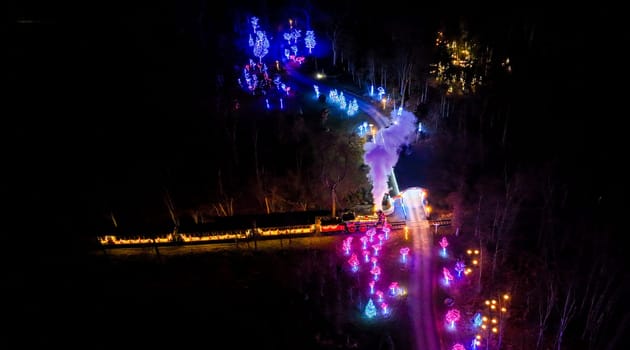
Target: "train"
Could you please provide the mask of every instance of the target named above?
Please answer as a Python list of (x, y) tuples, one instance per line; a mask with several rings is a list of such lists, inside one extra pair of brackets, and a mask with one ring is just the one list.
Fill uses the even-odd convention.
[(178, 245), (241, 242), (257, 240), (278, 239), (293, 237), (305, 237), (321, 235), (334, 235), (351, 234), (357, 232), (366, 232), (370, 227), (389, 226), (395, 229), (405, 225), (403, 223), (390, 223), (383, 212), (366, 215), (358, 215), (352, 212), (344, 212), (340, 217), (331, 217), (329, 211), (301, 211), (297, 212), (274, 213), (262, 215), (244, 215), (224, 217), (218, 217), (206, 222), (196, 222), (188, 221), (180, 222), (176, 225), (159, 227), (113, 227), (106, 230), (96, 238), (103, 247), (131, 247), (161, 245)]

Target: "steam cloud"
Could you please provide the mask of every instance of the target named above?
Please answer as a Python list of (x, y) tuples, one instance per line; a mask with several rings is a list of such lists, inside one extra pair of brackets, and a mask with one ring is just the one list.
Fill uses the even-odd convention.
[(364, 161), (371, 168), (368, 175), (373, 185), (372, 194), (376, 210), (381, 210), (383, 197), (389, 191), (388, 178), (399, 159), (399, 151), (401, 146), (409, 143), (416, 130), (416, 117), (412, 112), (403, 111), (399, 117), (394, 109), (391, 116), (393, 123), (387, 128), (380, 129), (375, 136), (375, 142), (367, 142), (364, 146)]

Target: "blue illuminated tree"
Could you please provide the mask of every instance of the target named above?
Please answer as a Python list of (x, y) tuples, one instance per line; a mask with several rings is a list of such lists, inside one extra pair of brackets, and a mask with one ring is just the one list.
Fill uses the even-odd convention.
[(369, 318), (375, 317), (377, 313), (376, 308), (371, 298), (369, 301), (365, 309), (365, 315)]
[(293, 43), (296, 44), (299, 37), (300, 39), (301, 35), (301, 30), (297, 29), (294, 28), (291, 33), (291, 36), (293, 40)]
[(254, 34), (255, 33), (256, 33), (259, 26), (258, 24), (259, 18), (255, 17), (251, 17), (250, 22), (252, 26)]
[(269, 41), (266, 35), (263, 31), (257, 31), (256, 33), (257, 39), (256, 37), (256, 42), (254, 43), (253, 52), (254, 55), (259, 58), (259, 63), (262, 63), (262, 57), (263, 57), (269, 53), (268, 49), (270, 45)]
[(309, 30), (307, 31), (306, 32), (305, 41), (305, 45), (309, 50), (309, 54), (312, 53), (312, 50), (316, 45), (315, 35), (313, 30)]

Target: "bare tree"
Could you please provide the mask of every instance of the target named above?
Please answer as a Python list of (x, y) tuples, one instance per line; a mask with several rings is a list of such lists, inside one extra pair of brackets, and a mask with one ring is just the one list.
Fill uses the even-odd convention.
[(399, 86), (398, 91), (401, 99), (400, 106), (404, 108), (405, 97), (407, 93), (411, 80), (414, 64), (413, 65), (414, 59), (413, 55), (410, 50), (400, 49), (396, 58), (396, 69)]
[(574, 279), (569, 285), (566, 292), (560, 313), (559, 323), (555, 340), (556, 350), (562, 350), (562, 343), (566, 328), (575, 315), (577, 309), (576, 304), (576, 300), (574, 286)]
[(538, 335), (536, 345), (536, 349), (541, 349), (543, 346), (544, 334), (548, 326), (548, 321), (556, 302), (556, 293), (557, 293), (555, 284), (551, 277), (549, 277), (541, 282), (538, 287), (539, 296), (538, 311), (538, 322), (537, 326), (538, 330)]

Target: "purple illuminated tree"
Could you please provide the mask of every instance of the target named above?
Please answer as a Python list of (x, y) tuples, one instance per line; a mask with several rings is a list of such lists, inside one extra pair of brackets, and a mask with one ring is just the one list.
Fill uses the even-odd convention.
[(466, 349), (462, 344), (458, 343), (454, 345), (453, 344), (452, 350), (466, 350)]
[(305, 45), (309, 50), (309, 54), (312, 53), (312, 50), (316, 45), (315, 35), (313, 30), (307, 30), (306, 33), (305, 41)]
[(457, 271), (458, 277), (461, 277), (461, 273), (465, 270), (465, 265), (463, 261), (462, 260), (458, 260), (455, 265), (455, 271)]
[(259, 63), (262, 63), (262, 57), (266, 56), (269, 52), (268, 49), (270, 45), (269, 41), (266, 35), (263, 31), (257, 31), (256, 34), (256, 40), (254, 44), (253, 51), (254, 55), (259, 58)]

